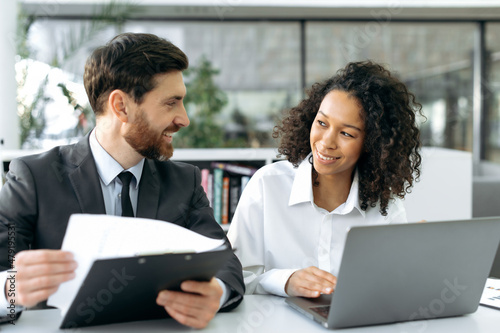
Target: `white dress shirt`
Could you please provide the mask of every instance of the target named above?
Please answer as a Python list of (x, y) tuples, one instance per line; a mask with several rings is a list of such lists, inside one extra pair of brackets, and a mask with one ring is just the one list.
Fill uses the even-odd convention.
[(315, 266), (337, 276), (348, 229), (352, 226), (397, 223), (407, 223), (405, 208), (399, 198), (389, 202), (387, 217), (379, 213), (380, 206), (370, 207), (365, 211), (360, 208), (358, 194), (358, 176), (356, 172), (347, 200), (341, 205), (331, 212), (314, 205), (312, 182), (312, 167), (307, 158), (296, 168), (287, 161), (280, 161), (263, 167), (254, 174), (243, 192), (231, 223), (228, 236), (236, 254), (242, 263), (246, 289), (246, 293), (271, 294), (287, 296), (284, 289), (286, 283), (291, 274), (297, 270), (311, 266)]
[(122, 184), (120, 180), (117, 176), (124, 171), (130, 171), (133, 175), (130, 184), (130, 199), (135, 217), (137, 210), (137, 206), (139, 186), (145, 160), (143, 159), (136, 165), (126, 170), (101, 146), (96, 137), (95, 130), (93, 130), (89, 137), (90, 148), (95, 161), (97, 170), (99, 177), (103, 195), (104, 203), (107, 215), (112, 215), (121, 216), (122, 212), (121, 203), (121, 194)]

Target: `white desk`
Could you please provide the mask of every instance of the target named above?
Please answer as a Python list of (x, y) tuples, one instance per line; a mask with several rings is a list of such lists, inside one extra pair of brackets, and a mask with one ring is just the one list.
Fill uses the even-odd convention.
[[(291, 332), (330, 332), (328, 330), (297, 312), (284, 303), (284, 298), (272, 296), (248, 295), (236, 310), (226, 313), (219, 313), (202, 332), (232, 333)], [(434, 333), (441, 333), (445, 332), (464, 333), (498, 333), (500, 322), (500, 310), (480, 306), (477, 312), (472, 314), (458, 317), (364, 327), (336, 331), (344, 331), (350, 333), (368, 332), (373, 333)], [(34, 310), (23, 313), (16, 325), (5, 324), (0, 327), (1, 332), (31, 333), (36, 332), (64, 332), (58, 329), (61, 318), (58, 310)], [(164, 319), (162, 320), (146, 321), (80, 328), (66, 331), (75, 332), (184, 332), (193, 330), (179, 324), (172, 319)]]

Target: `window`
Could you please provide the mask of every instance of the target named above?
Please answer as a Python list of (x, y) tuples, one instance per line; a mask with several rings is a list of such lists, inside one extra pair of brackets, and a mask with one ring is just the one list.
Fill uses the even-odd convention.
[(486, 111), (485, 116), (485, 126), (484, 130), (485, 144), (485, 158), (490, 161), (500, 163), (500, 41), (498, 37), (500, 33), (500, 23), (491, 23), (486, 25), (486, 35), (485, 37), (486, 51), (485, 85), (483, 85), (485, 92), (484, 101)]
[[(208, 59), (213, 67), (220, 71), (214, 78), (215, 82), (227, 95), (227, 103), (216, 120), (221, 129), (225, 133), (223, 143), (224, 147), (268, 147), (276, 145), (271, 136), (272, 130), (281, 111), (296, 104), (301, 96), (300, 77), (300, 28), (298, 23), (273, 22), (156, 22), (131, 21), (125, 25), (125, 31), (154, 33), (171, 41), (182, 49), (190, 59), (190, 66), (197, 66), (203, 58)], [(182, 130), (189, 134), (190, 127)], [(190, 76), (185, 80), (189, 82)]]
[(386, 65), (405, 83), (423, 106), (423, 112), (427, 120), (421, 119), (422, 140), (424, 145), (437, 146), (470, 151), (472, 146), (472, 64), (475, 24), (469, 23), (407, 23), (395, 22), (383, 24), (371, 21), (358, 23), (311, 22), (307, 24), (307, 81), (309, 86), (313, 83), (335, 73), (338, 69), (344, 67), (347, 62), (370, 59)]
[[(139, 21), (129, 21), (122, 27), (122, 31), (153, 33), (171, 41), (185, 52), (190, 60), (190, 66), (198, 66), (203, 58), (207, 59), (219, 73), (212, 78), (227, 97), (227, 102), (221, 112), (217, 115), (216, 122), (224, 134), (223, 146), (244, 147), (268, 147), (276, 145), (271, 136), (272, 130), (281, 111), (298, 103), (302, 91), (300, 80), (300, 23), (272, 22), (184, 22)], [(89, 22), (82, 20), (58, 20), (50, 19), (37, 22), (32, 31), (31, 40), (36, 58), (46, 63), (51, 63), (56, 48), (47, 46), (67, 43), (67, 38), (61, 30), (61, 26), (72, 26), (75, 31)], [(118, 33), (116, 28), (110, 27), (97, 37), (90, 40), (75, 53), (72, 58), (61, 66), (71, 78), (80, 84), (81, 92), (84, 65), (86, 58), (95, 47), (102, 45)], [(55, 132), (61, 128), (61, 123), (51, 118), (54, 113), (64, 116), (56, 104), (50, 102), (46, 107), (46, 114), (50, 118), (45, 129), (45, 134)], [(67, 127), (73, 128), (77, 122), (75, 118)], [(59, 131), (60, 136), (68, 135)], [(189, 127), (182, 131), (190, 131)], [(191, 79), (187, 76), (186, 83)]]
[[(302, 97), (301, 75), (304, 65), (306, 88), (332, 75), (348, 62), (370, 59), (385, 64), (406, 83), (422, 105), (425, 118), (420, 118), (423, 145), (472, 151), (472, 126), (474, 37), (477, 27), (476, 22), (398, 22), (378, 23), (374, 21), (305, 21), (305, 63), (301, 57), (301, 21), (261, 21), (257, 20), (195, 21), (140, 20), (136, 19), (117, 27), (109, 27), (86, 43), (61, 67), (66, 74), (66, 80), (77, 83), (73, 87), (82, 100), (86, 100), (82, 84), (83, 65), (87, 56), (95, 47), (104, 43), (120, 31), (150, 32), (170, 40), (187, 53), (192, 67), (199, 66), (204, 57), (219, 73), (212, 78), (226, 96), (227, 102), (215, 119), (225, 137), (219, 147), (275, 147), (278, 143), (271, 137), (272, 129), (282, 111), (296, 105)], [(500, 43), (497, 37), (500, 32), (500, 23), (488, 23), (485, 36), (488, 59), (485, 82), (490, 93), (486, 98), (485, 154), (487, 159), (500, 162)], [(53, 45), (63, 43), (64, 30), (61, 26), (77, 28), (89, 21), (75, 19), (67, 20), (50, 18), (36, 21), (31, 31), (29, 41), (36, 59), (50, 64), (57, 48)], [(65, 111), (52, 101), (45, 106), (46, 121), (43, 140), (69, 136), (79, 121), (73, 113), (72, 120), (65, 120), (65, 133), (60, 125), (62, 117), (67, 118), (71, 110)], [(192, 78), (186, 77), (188, 85)]]

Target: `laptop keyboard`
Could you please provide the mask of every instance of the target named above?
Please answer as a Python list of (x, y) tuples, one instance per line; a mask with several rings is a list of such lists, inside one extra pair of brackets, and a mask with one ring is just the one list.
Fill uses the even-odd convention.
[(326, 306), (322, 306), (310, 307), (311, 310), (317, 313), (321, 316), (327, 319), (330, 309), (330, 305), (324, 305)]

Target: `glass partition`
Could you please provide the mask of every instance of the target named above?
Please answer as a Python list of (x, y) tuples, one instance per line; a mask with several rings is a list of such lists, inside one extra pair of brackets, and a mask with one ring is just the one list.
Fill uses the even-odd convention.
[[(301, 95), (300, 78), (300, 23), (273, 22), (155, 22), (132, 21), (124, 26), (126, 31), (153, 33), (170, 40), (181, 48), (190, 58), (190, 66), (199, 67), (204, 58), (219, 73), (213, 74), (213, 81), (224, 93), (226, 102), (221, 111), (215, 116), (217, 125), (224, 134), (220, 141), (218, 147), (269, 147), (275, 145), (271, 135), (277, 117), (281, 111), (296, 104)], [(182, 136), (192, 136), (197, 129), (194, 125), (183, 130)], [(194, 80), (196, 75), (187, 75), (188, 91), (190, 81)], [(193, 109), (188, 103), (188, 113), (192, 113), (194, 122), (196, 117)], [(205, 135), (215, 135), (216, 130)], [(199, 144), (203, 144), (204, 139), (200, 138)]]
[(369, 59), (384, 64), (405, 82), (423, 106), (423, 113), (427, 119), (421, 119), (422, 138), (424, 145), (435, 146), (471, 151), (472, 147), (472, 69), (473, 43), (475, 24), (469, 23), (407, 23), (395, 22), (383, 24), (371, 21), (353, 23), (313, 22), (307, 23), (307, 81), (309, 85), (330, 75), (350, 61), (357, 61)]
[(485, 38), (486, 50), (486, 66), (484, 82), (487, 82), (483, 86), (485, 93), (484, 105), (486, 110), (484, 132), (485, 159), (493, 162), (500, 163), (500, 41), (498, 37), (500, 34), (500, 23), (490, 23), (486, 25), (486, 34)]
[[(218, 135), (222, 133), (218, 142), (206, 138), (200, 138), (200, 142), (216, 142), (214, 147), (268, 147), (276, 145), (270, 134), (281, 111), (297, 104), (302, 92), (300, 80), (300, 24), (296, 22), (184, 22), (140, 21), (127, 21), (121, 28), (120, 31), (153, 33), (171, 41), (186, 53), (190, 61), (190, 68), (199, 68), (205, 59), (213, 72), (210, 78), (221, 92), (222, 110), (213, 110), (214, 130), (204, 135)], [(32, 27), (29, 40), (34, 58), (46, 64), (54, 63), (54, 58), (62, 58), (55, 52), (71, 40), (66, 28), (61, 30), (61, 26), (70, 27), (77, 33), (89, 23), (83, 20), (60, 20), (51, 19), (38, 22)], [(44, 127), (39, 140), (31, 140), (31, 147), (39, 145), (41, 141), (48, 142), (52, 138), (71, 136), (73, 127), (77, 126), (78, 118), (71, 112), (61, 112), (61, 105), (54, 102), (61, 97), (56, 81), (51, 80), (46, 88), (46, 92), (55, 91), (56, 99), (51, 95), (51, 102), (44, 105), (44, 114), (49, 118)], [(84, 94), (82, 82), (83, 69), (86, 58), (95, 47), (102, 45), (118, 33), (118, 29), (111, 27), (91, 37), (58, 66), (65, 72), (66, 80), (78, 83), (75, 89)], [(196, 126), (190, 126), (182, 131), (185, 138), (195, 136)], [(196, 122), (195, 106), (190, 103), (186, 108)], [(188, 86), (196, 78), (198, 74), (192, 73), (184, 78)], [(185, 146), (180, 139), (178, 146), (187, 148), (193, 146)], [(68, 105), (62, 96), (63, 108)], [(63, 126), (62, 119), (70, 117), (64, 121), (68, 126)], [(84, 95), (80, 103), (86, 103)], [(188, 88), (188, 98), (192, 98)], [(41, 85), (43, 77), (38, 78)], [(37, 90), (31, 89), (31, 95)]]
[[(95, 47), (103, 44), (120, 31), (149, 32), (168, 39), (185, 51), (189, 58), (191, 68), (199, 68), (205, 59), (213, 72), (210, 78), (222, 94), (222, 107), (214, 116), (214, 121), (223, 139), (213, 147), (268, 147), (278, 145), (271, 137), (272, 129), (282, 111), (296, 105), (302, 96), (301, 77), (302, 65), (306, 74), (306, 88), (332, 75), (350, 61), (370, 59), (385, 64), (406, 83), (422, 105), (425, 117), (420, 119), (423, 145), (444, 147), (472, 151), (472, 90), (474, 39), (477, 24), (472, 22), (396, 22), (378, 23), (374, 21), (347, 22), (305, 21), (305, 63), (301, 57), (300, 21), (163, 21), (131, 20), (120, 26), (106, 28), (82, 44), (66, 59), (60, 54), (61, 46), (68, 42), (67, 27), (72, 27), (76, 32), (89, 21), (51, 19), (37, 20), (31, 29), (28, 41), (31, 48), (31, 58), (46, 65), (53, 63), (54, 57), (62, 59), (56, 68), (64, 73), (63, 80), (83, 106), (87, 101), (82, 84), (83, 65), (87, 56)], [(499, 23), (488, 23), (486, 31), (488, 90), (492, 92), (486, 101), (486, 159), (500, 162), (500, 58)], [(33, 129), (31, 134), (41, 132), (40, 139), (26, 148), (51, 140), (50, 145), (59, 144), (81, 132), (76, 131), (80, 125), (79, 113), (70, 105), (57, 86), (58, 75), (53, 74), (50, 83), (57, 88), (45, 89), (51, 94), (44, 105), (38, 106), (39, 114), (44, 113), (44, 130)], [(188, 86), (195, 81), (196, 73), (191, 73), (184, 78)], [(187, 111), (194, 115), (194, 106), (190, 105)], [(196, 131), (194, 126), (184, 131)], [(36, 88), (30, 94), (36, 96)], [(187, 91), (193, 95), (194, 89)], [(48, 148), (44, 145), (37, 148)]]

